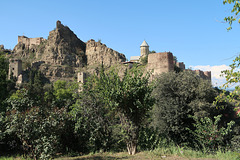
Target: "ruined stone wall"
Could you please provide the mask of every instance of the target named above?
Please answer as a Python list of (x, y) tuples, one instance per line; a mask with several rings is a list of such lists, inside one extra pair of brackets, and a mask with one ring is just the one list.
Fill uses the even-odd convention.
[(176, 62), (176, 66), (183, 70), (185, 70), (185, 66), (184, 62)]
[(160, 53), (153, 53), (148, 55), (148, 64), (147, 69), (148, 71), (152, 71), (153, 69), (153, 76), (157, 75), (158, 74), (162, 74), (160, 73), (174, 71), (173, 54), (170, 52), (162, 52)]
[(212, 81), (211, 80), (211, 71), (204, 71), (206, 72), (199, 70), (193, 70), (193, 72), (194, 72), (202, 78), (208, 80)]
[(92, 39), (86, 43), (86, 48), (87, 64), (90, 65), (97, 64), (101, 64), (103, 60), (103, 64), (106, 66), (110, 66), (113, 64), (120, 62), (125, 62), (126, 60), (126, 59), (125, 55), (118, 52), (112, 49), (107, 47), (106, 45), (101, 43), (102, 42), (97, 42)]
[(30, 47), (32, 45), (40, 45), (41, 42), (45, 40), (43, 37), (31, 38), (29, 38), (25, 36), (18, 36), (18, 43), (22, 43), (26, 45), (28, 47)]

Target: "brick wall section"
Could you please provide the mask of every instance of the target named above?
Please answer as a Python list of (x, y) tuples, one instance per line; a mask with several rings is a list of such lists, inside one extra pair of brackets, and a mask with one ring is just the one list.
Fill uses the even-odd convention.
[(153, 53), (148, 55), (148, 64), (147, 68), (149, 71), (153, 70), (153, 76), (157, 75), (158, 74), (162, 74), (160, 73), (174, 71), (173, 54), (170, 52), (161, 52), (159, 53)]

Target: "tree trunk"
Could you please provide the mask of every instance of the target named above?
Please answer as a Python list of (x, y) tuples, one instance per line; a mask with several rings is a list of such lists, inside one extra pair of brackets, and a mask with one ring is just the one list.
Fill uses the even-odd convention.
[(129, 142), (127, 143), (127, 147), (129, 155), (133, 155), (136, 154), (137, 143), (134, 141)]

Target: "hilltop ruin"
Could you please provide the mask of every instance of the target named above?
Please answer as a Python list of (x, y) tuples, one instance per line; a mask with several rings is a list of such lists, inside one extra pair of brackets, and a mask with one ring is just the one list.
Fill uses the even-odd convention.
[[(19, 80), (16, 82), (20, 84), (27, 81), (27, 74), (26, 70), (33, 68), (42, 72), (46, 78), (47, 78), (51, 81), (55, 81), (59, 79), (68, 80), (78, 79), (79, 82), (85, 82), (86, 74), (83, 72), (96, 72), (99, 64), (109, 67), (118, 64), (122, 66), (126, 64), (140, 63), (141, 58), (148, 56), (148, 65), (145, 67), (147, 71), (153, 71), (153, 77), (164, 72), (174, 71), (174, 65), (184, 70), (186, 65), (182, 62), (175, 62), (173, 56), (172, 52), (149, 53), (149, 46), (145, 40), (143, 42), (140, 47), (140, 56), (131, 57), (131, 60), (127, 63), (125, 55), (107, 47), (106, 45), (92, 39), (86, 42), (84, 42), (77, 37), (68, 27), (63, 25), (60, 21), (57, 21), (55, 29), (49, 32), (49, 35), (47, 39), (41, 37), (35, 38), (29, 38), (25, 36), (18, 36), (18, 43), (14, 48), (12, 52), (9, 56), (11, 57), (9, 67), (9, 79), (11, 74)], [(199, 70), (195, 72), (201, 77), (205, 79), (211, 80), (211, 72), (204, 72)]]

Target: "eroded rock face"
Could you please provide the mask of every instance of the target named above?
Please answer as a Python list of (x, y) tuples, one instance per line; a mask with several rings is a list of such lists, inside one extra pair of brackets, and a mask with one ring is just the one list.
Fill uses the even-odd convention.
[[(109, 66), (126, 60), (125, 55), (117, 52), (103, 44), (99, 42), (95, 42), (94, 40), (89, 40), (86, 44), (82, 41), (66, 26), (62, 25), (60, 21), (57, 21), (55, 30), (49, 32), (48, 40), (41, 41), (39, 45), (32, 43), (26, 44), (22, 41), (17, 44), (14, 49), (12, 56), (24, 60), (29, 63), (41, 62), (42, 63), (37, 65), (37, 69), (41, 70), (46, 77), (53, 81), (57, 79), (72, 78), (76, 75), (75, 71), (88, 65), (99, 64), (103, 61), (104, 65)], [(26, 41), (29, 39), (24, 37)]]
[(92, 39), (86, 43), (86, 49), (87, 63), (88, 65), (92, 65), (98, 63), (98, 64), (104, 62), (102, 63), (106, 66), (110, 66), (113, 64), (126, 61), (126, 59), (125, 55), (118, 52), (112, 49), (107, 47), (106, 45), (101, 43), (102, 42), (97, 42)]
[(43, 52), (38, 52), (36, 55), (37, 58), (39, 58), (47, 63), (58, 65), (68, 65), (74, 67), (82, 67), (86, 64), (85, 55), (86, 45), (84, 42), (77, 38), (77, 37), (67, 26), (63, 26), (60, 21), (59, 22), (58, 20), (56, 29), (50, 32)]

